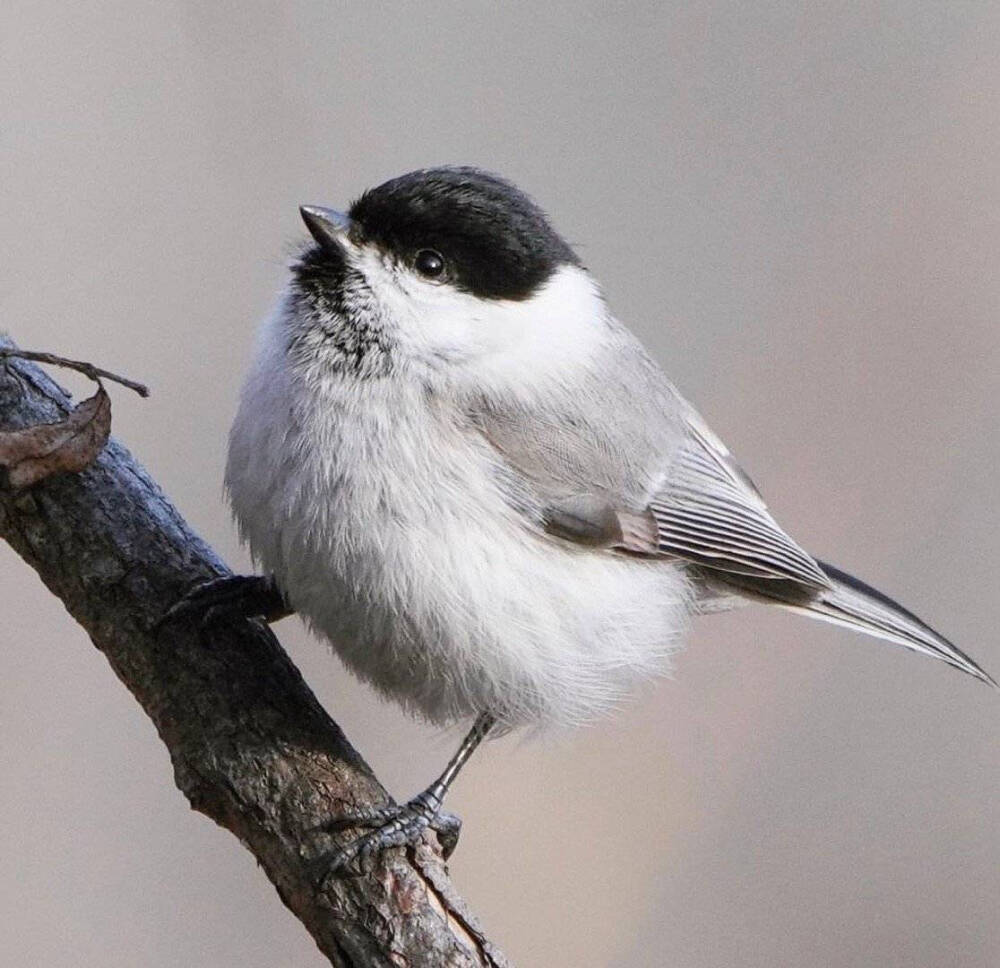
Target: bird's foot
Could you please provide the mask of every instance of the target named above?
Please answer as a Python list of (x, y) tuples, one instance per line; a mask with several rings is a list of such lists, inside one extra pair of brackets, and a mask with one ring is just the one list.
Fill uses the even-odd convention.
[(244, 619), (261, 619), (270, 623), (291, 614), (292, 610), (284, 599), (271, 576), (244, 576), (230, 575), (205, 581), (189, 591), (164, 614), (159, 623), (161, 625), (183, 617), (197, 617), (201, 626)]
[(431, 829), (437, 834), (445, 860), (449, 857), (457, 844), (461, 827), (461, 819), (441, 810), (441, 799), (428, 789), (405, 804), (358, 811), (337, 819), (323, 829), (333, 832), (356, 827), (372, 828), (370, 832), (351, 841), (339, 849), (330, 857), (326, 856), (321, 860), (324, 870), (323, 880), (339, 871), (356, 859), (365, 859), (390, 847), (411, 846), (417, 843), (426, 829)]

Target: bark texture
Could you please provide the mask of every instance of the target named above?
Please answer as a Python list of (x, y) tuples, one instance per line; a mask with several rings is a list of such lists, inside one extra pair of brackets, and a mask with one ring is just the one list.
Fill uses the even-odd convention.
[[(187, 525), (156, 484), (124, 447), (112, 439), (93, 465), (81, 473), (57, 475), (20, 492), (0, 481), (0, 532), (86, 631), (151, 719), (170, 753), (176, 782), (193, 807), (233, 833), (250, 850), (281, 896), (334, 966), (457, 967), (506, 965), (452, 888), (433, 833), (415, 850), (396, 849), (324, 883), (322, 857), (353, 831), (332, 835), (322, 830), (324, 822), (345, 812), (390, 803), (387, 793), (336, 724), (327, 715), (269, 629), (250, 622), (204, 630), (188, 619), (156, 628), (163, 611), (200, 580), (229, 573), (224, 563)], [(59, 419), (70, 409), (69, 397), (31, 362), (0, 360), (0, 428), (13, 429)]]

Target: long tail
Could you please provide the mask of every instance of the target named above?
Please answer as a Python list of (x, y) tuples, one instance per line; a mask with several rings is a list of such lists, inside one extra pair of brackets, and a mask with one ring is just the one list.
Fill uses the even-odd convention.
[(779, 603), (790, 610), (869, 634), (936, 658), (999, 689), (998, 683), (972, 659), (912, 613), (882, 593), (854, 577), (822, 561), (817, 561), (833, 586), (808, 602)]
[(733, 590), (748, 598), (766, 601), (791, 611), (853, 629), (936, 658), (997, 688), (999, 684), (972, 659), (912, 613), (882, 593), (854, 577), (829, 564), (816, 560), (817, 564), (829, 581), (829, 589), (806, 588), (797, 582), (768, 580), (757, 577), (700, 569), (695, 573), (705, 582), (703, 611), (711, 611), (735, 604), (730, 595)]

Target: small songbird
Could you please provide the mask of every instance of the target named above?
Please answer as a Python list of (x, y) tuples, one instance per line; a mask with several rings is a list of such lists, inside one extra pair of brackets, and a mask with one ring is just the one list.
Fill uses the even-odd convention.
[(411, 802), (350, 821), (373, 829), (337, 853), (332, 867), (386, 846), (412, 841), (440, 820), (441, 798), (482, 738), (525, 726), (584, 723), (606, 711), (639, 680), (664, 670), (692, 615), (755, 600), (835, 622), (942, 660), (986, 682), (994, 682), (971, 658), (885, 595), (805, 552), (775, 521), (751, 480), (630, 332), (611, 314), (597, 282), (533, 201), (509, 182), (473, 167), (445, 167), (410, 172), (366, 192), (344, 213), (310, 205), (300, 210), (313, 241), (292, 265), (287, 290), (262, 329), (230, 437), (226, 484), (240, 529), (266, 576), (218, 579), (191, 594), (185, 604), (271, 619), (295, 610), (356, 675), (421, 718), (442, 725), (471, 720), (473, 728), (441, 777)]

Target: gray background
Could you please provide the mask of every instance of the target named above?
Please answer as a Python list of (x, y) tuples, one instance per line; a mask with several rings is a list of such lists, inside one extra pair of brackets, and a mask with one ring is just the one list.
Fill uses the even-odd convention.
[[(506, 173), (538, 197), (604, 283), (614, 309), (635, 328), (760, 483), (781, 522), (810, 549), (886, 588), (1000, 673), (996, 475), (998, 465), (1000, 169), (1000, 6), (984, 2), (554, 4), (80, 2), (5, 0), (0, 22), (0, 224), (4, 245), (0, 321), (23, 345), (95, 360), (153, 385), (149, 402), (115, 391), (115, 430), (151, 469), (193, 524), (237, 566), (247, 567), (220, 496), (223, 443), (254, 329), (280, 285), (301, 202), (341, 204), (370, 184), (422, 164), (477, 163)], [(452, 872), (491, 933), (521, 966), (898, 966), (984, 968), (1000, 963), (999, 696), (938, 664), (797, 617), (754, 610), (700, 621), (673, 680), (652, 684), (613, 721), (531, 745), (514, 738), (492, 744), (460, 780), (450, 805), (467, 821)], [(172, 785), (167, 753), (104, 661), (20, 561), (0, 546), (1, 963), (14, 966), (319, 966), (324, 962), (244, 850), (188, 807)], [(290, 619), (277, 630), (313, 687), (392, 790), (405, 797), (424, 785), (450, 752), (455, 737), (416, 726), (375, 700)]]

